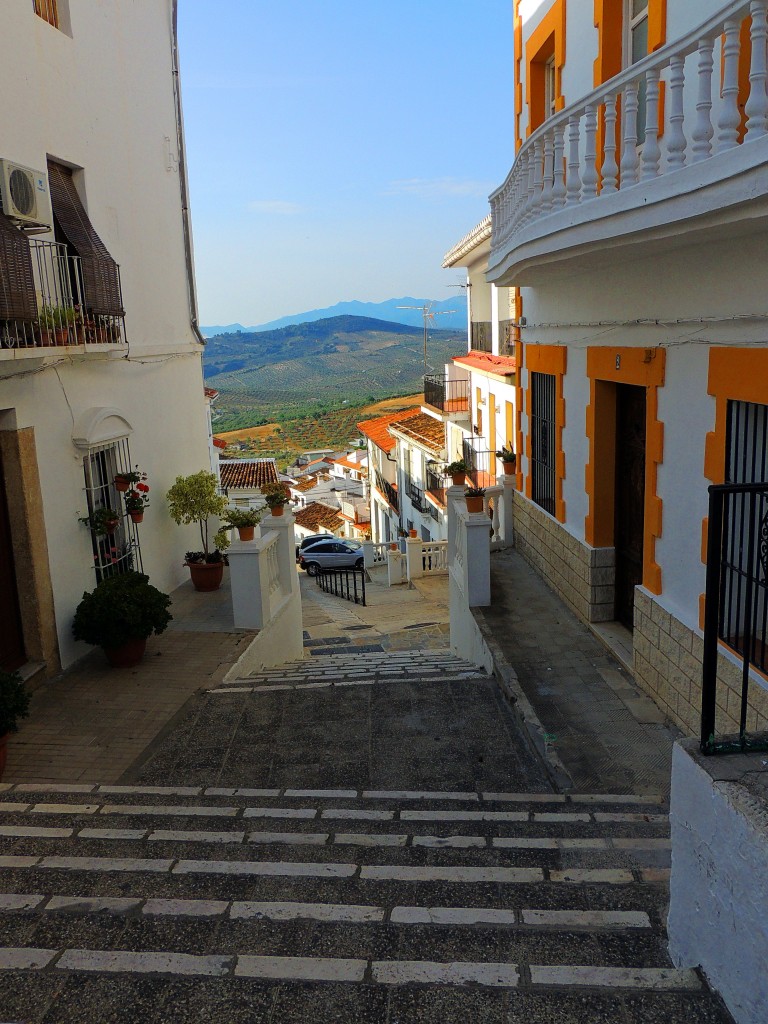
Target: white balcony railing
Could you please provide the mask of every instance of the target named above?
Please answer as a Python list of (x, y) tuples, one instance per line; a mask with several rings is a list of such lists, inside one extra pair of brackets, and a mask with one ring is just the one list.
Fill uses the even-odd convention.
[[(768, 134), (768, 107), (766, 57), (768, 0), (733, 0), (716, 15), (684, 37), (660, 49), (619, 74), (575, 104), (548, 118), (524, 143), (504, 184), (491, 195), (492, 225), (491, 269), (501, 263), (512, 249), (544, 234), (572, 226), (589, 203), (589, 216), (595, 218), (622, 209), (615, 193), (642, 192), (658, 178), (670, 180), (692, 165), (700, 165), (738, 147), (746, 147)], [(742, 125), (739, 90), (742, 21), (751, 16), (749, 86)], [(645, 106), (644, 124), (638, 124), (638, 109)]]
[(0, 349), (35, 350), (80, 345), (85, 347), (123, 344), (125, 340), (124, 315), (96, 314), (89, 311), (89, 301), (85, 290), (83, 272), (80, 258), (69, 253), (64, 244), (32, 238), (29, 242), (33, 277), (39, 317), (36, 321), (7, 320), (0, 323)]

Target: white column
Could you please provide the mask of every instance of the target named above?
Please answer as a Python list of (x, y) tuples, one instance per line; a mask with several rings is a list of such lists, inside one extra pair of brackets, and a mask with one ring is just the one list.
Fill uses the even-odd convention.
[(490, 605), (490, 544), (489, 539), (490, 523), (486, 512), (467, 513), (465, 522), (466, 536), (466, 554), (464, 566), (465, 576), (465, 593), (469, 607), (484, 607)]
[(262, 630), (269, 620), (269, 583), (266, 562), (259, 557), (264, 543), (259, 539), (247, 542), (233, 541), (228, 553), (234, 624), (236, 629), (249, 630)]
[(407, 576), (408, 580), (419, 578), (424, 575), (422, 546), (423, 542), (420, 538), (409, 538), (406, 541)]

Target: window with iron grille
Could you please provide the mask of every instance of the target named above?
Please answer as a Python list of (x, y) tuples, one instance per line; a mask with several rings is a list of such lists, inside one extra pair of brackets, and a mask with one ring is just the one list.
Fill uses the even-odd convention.
[(722, 561), (719, 627), (719, 637), (763, 672), (768, 671), (768, 648), (766, 638), (768, 622), (768, 406), (740, 401), (728, 401), (726, 444), (726, 482), (730, 484), (766, 483), (766, 492), (747, 494), (729, 494), (725, 502), (721, 557)]
[(117, 524), (112, 533), (98, 533), (91, 529), (94, 567), (97, 583), (109, 577), (132, 571), (143, 572), (138, 528), (127, 515), (120, 495), (115, 486), (115, 476), (119, 473), (131, 471), (131, 464), (127, 438), (118, 441), (91, 448), (83, 459), (88, 516), (92, 516), (101, 509), (110, 509), (118, 513)]
[(57, 0), (34, 0), (34, 12), (45, 21), (54, 27), (59, 29), (59, 16)]
[(532, 494), (533, 501), (552, 515), (555, 515), (556, 463), (555, 439), (556, 435), (555, 411), (556, 378), (553, 374), (531, 372), (531, 387), (532, 395), (530, 428), (531, 440), (531, 460)]

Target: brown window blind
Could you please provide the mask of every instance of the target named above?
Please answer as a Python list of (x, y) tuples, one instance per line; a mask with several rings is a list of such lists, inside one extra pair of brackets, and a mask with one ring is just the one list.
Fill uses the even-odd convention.
[(61, 231), (72, 248), (81, 260), (85, 306), (91, 313), (118, 316), (123, 316), (121, 291), (118, 266), (99, 237), (89, 219), (75, 186), (71, 169), (49, 161), (48, 170), (52, 204), (55, 217)]
[(59, 20), (57, 4), (57, 0), (34, 0), (34, 10), (37, 15), (54, 27), (59, 28)]
[(0, 211), (0, 320), (23, 321), (37, 321), (38, 313), (30, 247), (28, 238)]

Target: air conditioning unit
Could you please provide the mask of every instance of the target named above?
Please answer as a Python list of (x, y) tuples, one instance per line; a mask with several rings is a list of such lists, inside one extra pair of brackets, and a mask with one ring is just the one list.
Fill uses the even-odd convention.
[(8, 217), (25, 225), (51, 229), (53, 225), (52, 211), (47, 173), (0, 159), (0, 199), (2, 210)]

